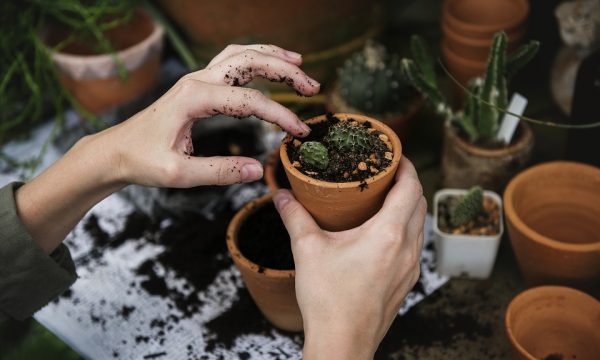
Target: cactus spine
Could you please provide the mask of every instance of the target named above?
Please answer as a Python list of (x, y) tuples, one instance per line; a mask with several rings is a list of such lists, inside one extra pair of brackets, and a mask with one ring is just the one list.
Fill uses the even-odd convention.
[(468, 192), (458, 203), (451, 213), (451, 222), (453, 226), (458, 227), (476, 218), (481, 212), (483, 208), (483, 190), (478, 186), (473, 186)]
[(489, 143), (493, 142), (503, 113), (500, 109), (506, 109), (508, 101), (507, 81), (534, 57), (539, 48), (539, 42), (533, 41), (515, 51), (510, 57), (506, 57), (507, 36), (502, 31), (494, 35), (486, 70), (485, 78), (474, 78), (468, 86), (470, 92), (467, 96), (466, 104), (463, 111), (453, 112), (446, 100), (437, 87), (432, 59), (426, 48), (424, 41), (419, 37), (415, 35), (411, 38), (411, 49), (414, 59), (402, 59), (401, 64), (402, 75), (405, 79), (432, 102), (437, 112), (449, 121), (457, 125), (468, 135), (471, 142), (476, 142), (480, 141)]
[(349, 152), (359, 154), (367, 153), (370, 149), (372, 145), (370, 135), (365, 127), (355, 122), (341, 121), (330, 128), (325, 140), (327, 144), (335, 149), (339, 152)]
[(313, 141), (303, 142), (299, 149), (300, 155), (300, 159), (307, 164), (311, 166), (320, 170), (324, 170), (328, 167), (329, 163), (329, 157), (327, 149), (324, 145), (319, 142)]

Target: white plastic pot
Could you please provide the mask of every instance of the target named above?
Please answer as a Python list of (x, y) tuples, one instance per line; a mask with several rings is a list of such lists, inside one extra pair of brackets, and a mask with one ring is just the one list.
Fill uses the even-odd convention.
[(503, 218), (502, 200), (500, 196), (494, 192), (485, 190), (483, 196), (491, 198), (499, 205), (500, 223), (499, 234), (492, 236), (466, 235), (456, 235), (443, 232), (439, 229), (438, 222), (438, 203), (447, 197), (465, 195), (469, 190), (457, 189), (444, 189), (437, 192), (434, 197), (434, 205), (433, 224), (435, 244), (437, 255), (437, 270), (440, 274), (453, 277), (464, 276), (471, 278), (477, 278), (481, 279), (488, 278), (494, 265), (500, 240), (504, 231)]

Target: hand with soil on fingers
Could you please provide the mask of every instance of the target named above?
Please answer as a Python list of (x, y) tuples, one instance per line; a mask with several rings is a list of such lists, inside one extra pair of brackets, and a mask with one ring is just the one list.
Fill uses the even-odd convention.
[(16, 201), (21, 220), (36, 242), (49, 254), (54, 250), (88, 210), (103, 198), (129, 184), (164, 187), (184, 188), (205, 185), (222, 185), (259, 180), (264, 172), (261, 163), (251, 158), (234, 156), (224, 157), (192, 157), (193, 149), (191, 131), (194, 122), (218, 114), (239, 117), (254, 116), (277, 125), (295, 136), (307, 136), (310, 130), (293, 112), (266, 97), (257, 90), (240, 87), (258, 76), (275, 81), (284, 81), (302, 95), (311, 96), (319, 92), (320, 84), (309, 77), (298, 67), (302, 62), (302, 55), (271, 45), (230, 45), (213, 59), (207, 68), (183, 76), (170, 90), (148, 107), (124, 122), (93, 135), (83, 138), (62, 158), (37, 177), (17, 190)]
[(418, 280), (420, 273), (419, 261), (423, 243), (423, 229), (427, 206), (417, 174), (411, 162), (404, 157), (401, 161), (395, 179), (395, 183), (389, 192), (380, 211), (359, 227), (341, 232), (329, 232), (321, 230), (310, 215), (288, 190), (281, 190), (274, 196), (274, 202), (290, 235), (296, 270), (296, 295), (303, 318), (305, 334), (304, 359), (371, 359), (397, 313), (404, 298)]

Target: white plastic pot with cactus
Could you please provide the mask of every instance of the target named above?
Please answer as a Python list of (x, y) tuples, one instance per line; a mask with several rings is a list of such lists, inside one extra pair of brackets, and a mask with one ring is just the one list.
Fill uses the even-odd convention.
[(433, 224), (437, 257), (437, 270), (440, 274), (453, 277), (465, 276), (471, 278), (488, 278), (494, 266), (500, 240), (504, 231), (502, 216), (502, 198), (493, 191), (484, 191), (479, 187), (474, 187), (469, 190), (455, 189), (444, 189), (437, 192), (434, 198), (434, 217)]

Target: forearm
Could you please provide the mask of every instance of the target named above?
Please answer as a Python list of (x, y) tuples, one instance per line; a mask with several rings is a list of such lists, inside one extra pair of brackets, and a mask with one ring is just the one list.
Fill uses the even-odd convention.
[(118, 156), (115, 149), (103, 143), (103, 137), (101, 133), (81, 140), (64, 156), (38, 176), (20, 188), (15, 195), (18, 214), (21, 220), (36, 243), (48, 254), (55, 250), (67, 235), (81, 219), (88, 210), (111, 193), (118, 190), (125, 185), (119, 178)]

